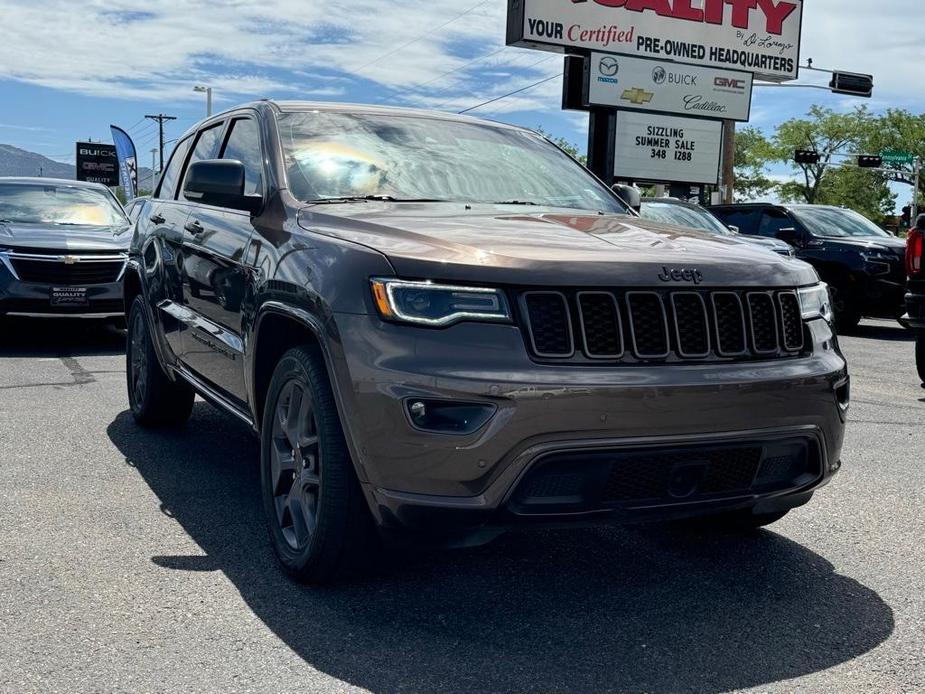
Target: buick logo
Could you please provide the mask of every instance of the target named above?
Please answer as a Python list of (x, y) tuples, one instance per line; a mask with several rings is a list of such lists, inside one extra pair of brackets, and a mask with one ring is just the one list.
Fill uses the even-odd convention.
[(600, 73), (605, 76), (610, 77), (616, 76), (619, 70), (619, 64), (615, 57), (606, 56), (600, 60), (598, 68)]
[(652, 78), (655, 84), (663, 84), (667, 77), (667, 72), (663, 67), (659, 66), (653, 69)]

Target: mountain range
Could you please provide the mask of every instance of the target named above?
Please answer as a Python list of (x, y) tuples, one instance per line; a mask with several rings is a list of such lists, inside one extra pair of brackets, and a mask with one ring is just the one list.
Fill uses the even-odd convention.
[[(8, 144), (0, 144), (0, 176), (40, 176), (54, 178), (74, 179), (76, 169), (74, 165), (53, 160), (40, 154), (22, 149)], [(140, 167), (138, 171), (139, 187), (143, 190), (150, 189), (152, 173), (149, 167)]]

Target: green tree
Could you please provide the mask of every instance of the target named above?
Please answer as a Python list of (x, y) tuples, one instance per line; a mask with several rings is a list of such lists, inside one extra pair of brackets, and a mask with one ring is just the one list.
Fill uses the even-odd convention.
[(875, 119), (865, 106), (860, 106), (848, 113), (838, 113), (829, 108), (813, 105), (805, 117), (788, 120), (778, 126), (773, 139), (775, 157), (778, 161), (793, 162), (794, 151), (799, 149), (816, 151), (819, 155), (819, 161), (814, 164), (792, 164), (798, 179), (779, 185), (779, 191), (784, 200), (795, 200), (812, 204), (819, 202), (820, 192), (827, 174), (837, 161), (833, 161), (833, 156), (857, 148), (865, 138), (871, 123)]
[(820, 187), (816, 203), (850, 208), (862, 214), (878, 224), (884, 224), (888, 215), (892, 215), (897, 197), (889, 188), (887, 176), (880, 172), (863, 169), (851, 165), (829, 169)]
[[(878, 154), (888, 150), (909, 152), (925, 163), (925, 115), (916, 115), (902, 109), (888, 109), (885, 114), (869, 125), (861, 144), (863, 153)], [(884, 167), (892, 170), (888, 179), (912, 186), (915, 177), (912, 164), (895, 164), (885, 163)], [(925, 193), (925, 176), (920, 178), (919, 191), (920, 199)]]
[(539, 134), (545, 137), (584, 165), (587, 165), (587, 158), (585, 154), (581, 152), (578, 146), (570, 142), (566, 139), (562, 137), (556, 137), (547, 132), (543, 128), (538, 126), (534, 130)]
[(736, 131), (735, 139), (734, 178), (735, 197), (737, 202), (744, 202), (765, 196), (776, 188), (776, 183), (765, 174), (768, 163), (774, 159), (774, 149), (771, 143), (760, 130), (754, 127), (745, 127)]

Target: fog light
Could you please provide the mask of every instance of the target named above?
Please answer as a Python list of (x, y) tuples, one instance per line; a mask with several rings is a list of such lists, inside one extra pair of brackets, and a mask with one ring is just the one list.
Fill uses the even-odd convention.
[(407, 409), (411, 423), (417, 429), (438, 433), (457, 434), (469, 434), (476, 431), (489, 421), (498, 408), (494, 404), (477, 403), (432, 399), (414, 399), (407, 400)]

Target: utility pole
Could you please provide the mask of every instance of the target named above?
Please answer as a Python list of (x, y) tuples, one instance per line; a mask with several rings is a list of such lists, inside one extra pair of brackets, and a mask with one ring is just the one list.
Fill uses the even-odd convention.
[(159, 148), (160, 156), (159, 160), (160, 164), (159, 169), (163, 171), (164, 129), (164, 123), (168, 121), (176, 120), (176, 117), (162, 114), (155, 115), (145, 115), (145, 119), (150, 119), (158, 123), (159, 129)]
[(723, 120), (722, 168), (722, 174), (721, 178), (723, 198), (722, 204), (732, 204), (734, 201), (734, 173), (735, 151), (735, 138), (736, 126), (735, 121), (729, 120)]
[(913, 184), (913, 195), (911, 209), (911, 222), (914, 224), (918, 214), (918, 203), (919, 189), (921, 170), (921, 160), (919, 157), (915, 157), (913, 164), (914, 171)]
[(158, 151), (157, 147), (150, 150), (152, 156), (151, 177), (151, 186), (150, 190), (153, 195), (155, 185), (156, 163), (155, 156)]

